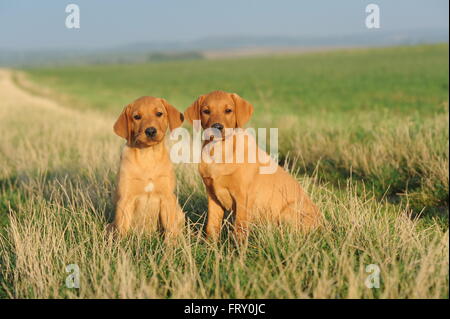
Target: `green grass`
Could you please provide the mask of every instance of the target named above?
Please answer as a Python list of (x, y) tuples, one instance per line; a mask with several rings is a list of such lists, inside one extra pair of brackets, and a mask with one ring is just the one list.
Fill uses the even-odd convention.
[(363, 50), (347, 50), (309, 54), (298, 56), (285, 56), (220, 60), (208, 60), (169, 62), (129, 65), (110, 65), (26, 70), (32, 79), (75, 97), (81, 103), (106, 112), (119, 112), (122, 107), (140, 95), (163, 96), (180, 109), (184, 109), (201, 94), (218, 89), (235, 92), (252, 102), (256, 108), (256, 117), (261, 116), (261, 110), (269, 109), (274, 116), (290, 115), (299, 117), (320, 111), (337, 112), (344, 117), (346, 112), (387, 111), (393, 114), (407, 114), (418, 111), (422, 116), (446, 111), (441, 103), (448, 101), (448, 45), (425, 46)]
[[(220, 60), (179, 61), (137, 65), (88, 66), (25, 70), (25, 75), (17, 74), (15, 82), (37, 96), (25, 95), (11, 88), (5, 92), (1, 80), (0, 135), (0, 220), (3, 224), (0, 239), (0, 297), (27, 298), (155, 297), (164, 298), (448, 298), (448, 44), (366, 50), (351, 50), (290, 56)], [(112, 197), (122, 141), (112, 133), (112, 124), (124, 105), (141, 95), (162, 96), (183, 111), (198, 95), (216, 89), (237, 92), (256, 106), (251, 126), (280, 127), (280, 157), (325, 214), (324, 228), (306, 235), (294, 233), (287, 228), (262, 225), (253, 229), (248, 245), (238, 246), (227, 235), (217, 246), (205, 242), (200, 231), (206, 210), (205, 191), (195, 165), (176, 164), (179, 200), (188, 218), (186, 233), (175, 246), (167, 246), (158, 238), (134, 234), (120, 241), (109, 238), (103, 228), (113, 212)], [(76, 290), (65, 288), (65, 265), (77, 263), (81, 270), (81, 288)], [(368, 275), (364, 267), (376, 263), (381, 269), (381, 289), (368, 289), (364, 283)], [(49, 96), (63, 103), (67, 108), (49, 105), (40, 95)]]

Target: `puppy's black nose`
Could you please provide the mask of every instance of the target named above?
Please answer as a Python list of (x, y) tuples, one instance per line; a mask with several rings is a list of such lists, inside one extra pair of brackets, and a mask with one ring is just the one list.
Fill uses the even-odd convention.
[(153, 127), (148, 127), (150, 128), (146, 128), (145, 133), (147, 137), (154, 137), (156, 135), (157, 131), (157, 129)]
[(211, 126), (211, 127), (216, 129), (221, 130), (223, 129), (223, 125), (220, 123), (216, 123)]

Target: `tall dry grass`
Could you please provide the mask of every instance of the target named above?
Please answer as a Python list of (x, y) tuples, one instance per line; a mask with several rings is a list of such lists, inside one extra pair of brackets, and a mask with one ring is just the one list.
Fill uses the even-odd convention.
[(285, 119), (278, 124), (283, 128), (281, 143), (281, 152), (299, 158), (299, 167), (304, 171), (310, 172), (318, 168), (326, 180), (338, 182), (351, 176), (356, 180), (364, 181), (366, 186), (370, 186), (379, 197), (385, 196), (397, 202), (401, 200), (417, 212), (426, 209), (448, 211), (449, 177), (449, 127), (448, 104), (444, 104), (441, 112), (427, 116), (421, 116), (413, 113), (409, 116), (384, 115), (378, 111), (374, 112), (361, 113), (356, 116), (350, 116), (346, 114), (327, 116), (326, 114), (296, 118)]
[[(435, 221), (424, 223), (420, 218), (413, 218), (406, 206), (392, 204), (364, 190), (365, 182), (349, 180), (341, 186), (321, 184), (313, 177), (298, 178), (326, 215), (323, 228), (307, 235), (268, 225), (254, 227), (247, 245), (237, 246), (230, 235), (217, 245), (204, 241), (196, 220), (203, 216), (206, 209), (204, 190), (194, 165), (177, 165), (178, 194), (189, 219), (185, 234), (176, 245), (166, 246), (161, 238), (134, 234), (123, 240), (114, 240), (105, 233), (104, 227), (113, 210), (111, 199), (121, 142), (111, 131), (113, 118), (93, 112), (78, 112), (62, 108), (49, 101), (2, 84), (0, 79), (0, 94), (3, 98), (0, 108), (0, 183), (1, 214), (8, 218), (0, 233), (0, 295), (6, 298), (444, 298), (448, 297), (448, 228)], [(65, 280), (68, 275), (65, 266), (76, 263), (80, 269), (80, 289), (66, 288)], [(379, 265), (381, 286), (371, 289), (366, 286), (366, 265)], [(373, 149), (362, 148), (354, 151), (360, 158), (362, 167), (366, 161), (389, 162), (390, 158), (381, 159)], [(327, 141), (327, 134), (318, 132), (303, 147), (314, 150), (312, 140)], [(394, 142), (389, 132), (381, 130), (376, 139)]]

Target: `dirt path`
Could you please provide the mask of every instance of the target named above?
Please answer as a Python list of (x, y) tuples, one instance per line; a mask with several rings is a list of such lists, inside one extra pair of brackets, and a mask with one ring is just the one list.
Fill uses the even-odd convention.
[[(87, 126), (92, 127), (103, 128), (109, 133), (111, 130), (114, 119), (104, 114), (100, 115), (94, 110), (85, 110), (81, 111), (64, 105), (50, 97), (43, 95), (36, 94), (17, 85), (14, 80), (15, 70), (0, 68), (0, 121), (7, 121), (15, 118), (19, 119), (20, 126), (26, 123), (24, 117), (33, 118), (38, 121), (30, 123), (36, 124), (44, 122), (48, 125), (52, 125), (52, 121), (64, 122), (69, 124), (69, 122), (75, 126), (75, 130), (84, 130)], [(39, 92), (39, 86), (33, 83), (29, 84)]]
[(102, 115), (90, 110), (82, 111), (68, 107), (50, 98), (31, 93), (26, 89), (19, 87), (14, 80), (14, 70), (0, 69), (0, 177), (8, 178), (19, 172), (23, 174), (32, 171), (41, 171), (66, 172), (69, 167), (80, 171), (84, 169), (107, 169), (115, 166), (122, 141), (114, 135), (112, 128), (114, 119), (108, 116)]
[(13, 79), (14, 70), (0, 69), (0, 108), (3, 112), (7, 108), (15, 108), (25, 105), (68, 114), (80, 113), (75, 110), (69, 109), (62, 106), (57, 102), (49, 98), (41, 96), (35, 95), (17, 86)]

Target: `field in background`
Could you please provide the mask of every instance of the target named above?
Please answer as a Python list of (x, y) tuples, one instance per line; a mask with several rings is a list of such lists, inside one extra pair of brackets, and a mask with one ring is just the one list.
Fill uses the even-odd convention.
[[(22, 73), (1, 72), (0, 99), (0, 207), (4, 225), (0, 242), (0, 295), (6, 297), (161, 297), (346, 298), (444, 298), (448, 294), (448, 45), (424, 46), (314, 53), (296, 56), (165, 62), (139, 65), (118, 65), (29, 69)], [(256, 228), (247, 247), (236, 247), (231, 238), (216, 247), (202, 241), (199, 231), (206, 209), (204, 189), (193, 165), (177, 165), (178, 195), (192, 225), (177, 247), (166, 247), (156, 238), (133, 236), (118, 243), (107, 237), (103, 228), (113, 209), (110, 196), (113, 191), (121, 140), (112, 134), (112, 124), (124, 105), (142, 95), (162, 96), (182, 111), (199, 95), (219, 88), (239, 94), (255, 105), (255, 115), (249, 126), (280, 128), (281, 162), (296, 175), (326, 215), (325, 228), (309, 235), (293, 234), (284, 229)], [(82, 272), (80, 290), (66, 289), (64, 265), (78, 263)], [(381, 270), (381, 289), (368, 289), (364, 282), (368, 274), (365, 270), (367, 264), (378, 264)]]
[(162, 96), (182, 111), (200, 95), (218, 89), (237, 93), (255, 105), (255, 115), (249, 126), (280, 128), (281, 161), (289, 152), (292, 158), (299, 158), (297, 167), (301, 173), (311, 174), (317, 167), (320, 180), (336, 185), (350, 177), (364, 181), (369, 189), (373, 190), (378, 198), (385, 196), (396, 203), (408, 196), (409, 205), (416, 213), (425, 209), (434, 215), (446, 210), (448, 203), (448, 45), (434, 45), (380, 49), (359, 49), (298, 55), (211, 61), (188, 61), (150, 64), (73, 67), (46, 69), (32, 69), (27, 71), (33, 81), (46, 86), (65, 97), (64, 103), (78, 109), (94, 109), (116, 117), (124, 105), (142, 95)]

